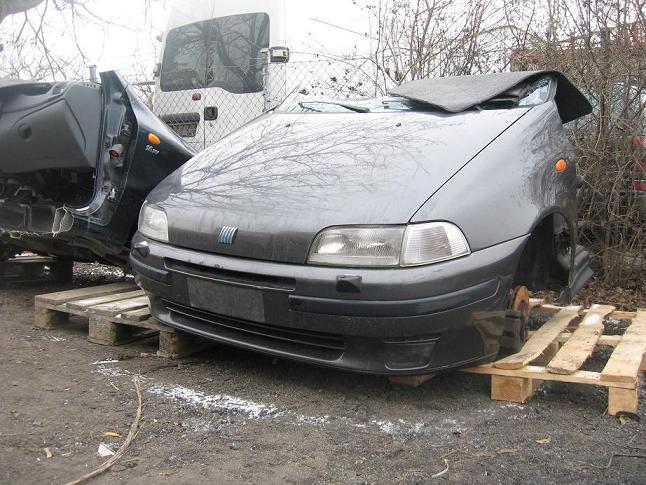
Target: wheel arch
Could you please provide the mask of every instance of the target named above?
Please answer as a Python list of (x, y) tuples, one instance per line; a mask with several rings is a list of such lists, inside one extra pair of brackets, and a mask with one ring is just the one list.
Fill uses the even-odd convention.
[(523, 285), (532, 291), (561, 290), (569, 285), (576, 239), (576, 228), (568, 218), (566, 214), (556, 208), (543, 214), (533, 225), (518, 262), (513, 282), (514, 286)]

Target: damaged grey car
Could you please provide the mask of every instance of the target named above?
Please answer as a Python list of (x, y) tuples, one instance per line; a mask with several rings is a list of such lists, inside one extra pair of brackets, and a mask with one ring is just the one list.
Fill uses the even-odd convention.
[(123, 266), (127, 264), (130, 242), (137, 225), (138, 212), (148, 192), (170, 173), (191, 157), (195, 153), (143, 104), (127, 82), (115, 72), (101, 73), (101, 83), (79, 82), (39, 82), (11, 79), (0, 79), (0, 262), (23, 250), (77, 260), (100, 261)]
[(591, 277), (588, 254), (576, 244), (576, 192), (579, 181), (572, 147), (562, 125), (590, 112), (590, 104), (574, 85), (558, 71), (505, 73), (412, 81), (392, 90), (388, 98), (349, 102), (305, 101), (268, 113), (195, 156), (149, 194), (141, 212), (130, 260), (138, 283), (150, 294), (152, 314), (164, 324), (223, 343), (308, 363), (356, 371), (389, 375), (431, 373), (493, 360), (502, 348), (517, 350), (526, 338), (530, 290), (558, 290), (565, 302)]

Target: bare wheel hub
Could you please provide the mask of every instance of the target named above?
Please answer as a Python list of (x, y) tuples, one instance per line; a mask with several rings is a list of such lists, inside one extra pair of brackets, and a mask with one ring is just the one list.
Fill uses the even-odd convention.
[(529, 293), (526, 287), (521, 285), (512, 289), (505, 317), (506, 317), (505, 327), (500, 342), (502, 348), (515, 352), (519, 351), (522, 347), (527, 339), (528, 334), (529, 312)]

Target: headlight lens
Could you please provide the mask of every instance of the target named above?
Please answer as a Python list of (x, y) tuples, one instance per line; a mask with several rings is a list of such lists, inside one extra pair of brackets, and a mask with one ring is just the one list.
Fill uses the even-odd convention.
[(157, 207), (147, 203), (144, 203), (141, 210), (139, 218), (139, 231), (144, 235), (152, 239), (164, 242), (168, 242), (168, 226), (167, 217), (164, 211)]
[(309, 256), (309, 262), (329, 265), (352, 266), (397, 266), (399, 262), (404, 227), (378, 227), (360, 227), (350, 228), (346, 227), (332, 228), (323, 231), (316, 237)]
[(459, 228), (452, 224), (445, 222), (430, 222), (432, 223), (415, 224), (409, 225), (406, 230), (402, 249), (401, 266), (411, 266), (427, 264), (451, 259), (470, 254), (470, 249), (467, 241)]
[(470, 254), (469, 246), (462, 232), (454, 225), (444, 221), (400, 226), (339, 227), (327, 229), (318, 234), (313, 243), (308, 260), (309, 263), (339, 266), (365, 266), (386, 267), (423, 265), (455, 258)]

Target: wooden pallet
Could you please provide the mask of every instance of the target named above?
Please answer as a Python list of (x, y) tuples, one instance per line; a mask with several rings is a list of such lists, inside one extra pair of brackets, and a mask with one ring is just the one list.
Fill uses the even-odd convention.
[(162, 324), (151, 317), (148, 296), (132, 282), (124, 282), (39, 295), (35, 297), (35, 324), (41, 328), (53, 328), (67, 323), (71, 314), (88, 318), (88, 341), (103, 345), (120, 345), (157, 334), (159, 335), (159, 344), (158, 357), (180, 358), (205, 348), (207, 342)]
[(60, 282), (71, 281), (73, 274), (73, 261), (69, 260), (63, 260), (30, 254), (24, 254), (0, 263), (0, 287), (6, 287), (13, 284), (19, 283), (23, 284), (26, 283), (60, 281)]
[[(525, 403), (544, 381), (552, 381), (603, 386), (608, 388), (608, 413), (613, 416), (620, 412), (636, 413), (638, 406), (638, 390), (641, 373), (646, 371), (646, 309), (635, 312), (617, 312), (612, 305), (593, 305), (588, 309), (582, 309), (578, 306), (560, 307), (533, 301), (534, 311), (547, 311), (554, 314), (538, 330), (533, 333), (520, 351), (493, 363), (465, 369), (469, 373), (491, 375), (491, 397), (495, 400)], [(598, 345), (615, 347), (602, 371), (596, 372), (580, 369)], [(624, 335), (603, 335), (604, 328), (603, 321), (605, 317), (632, 320)]]

